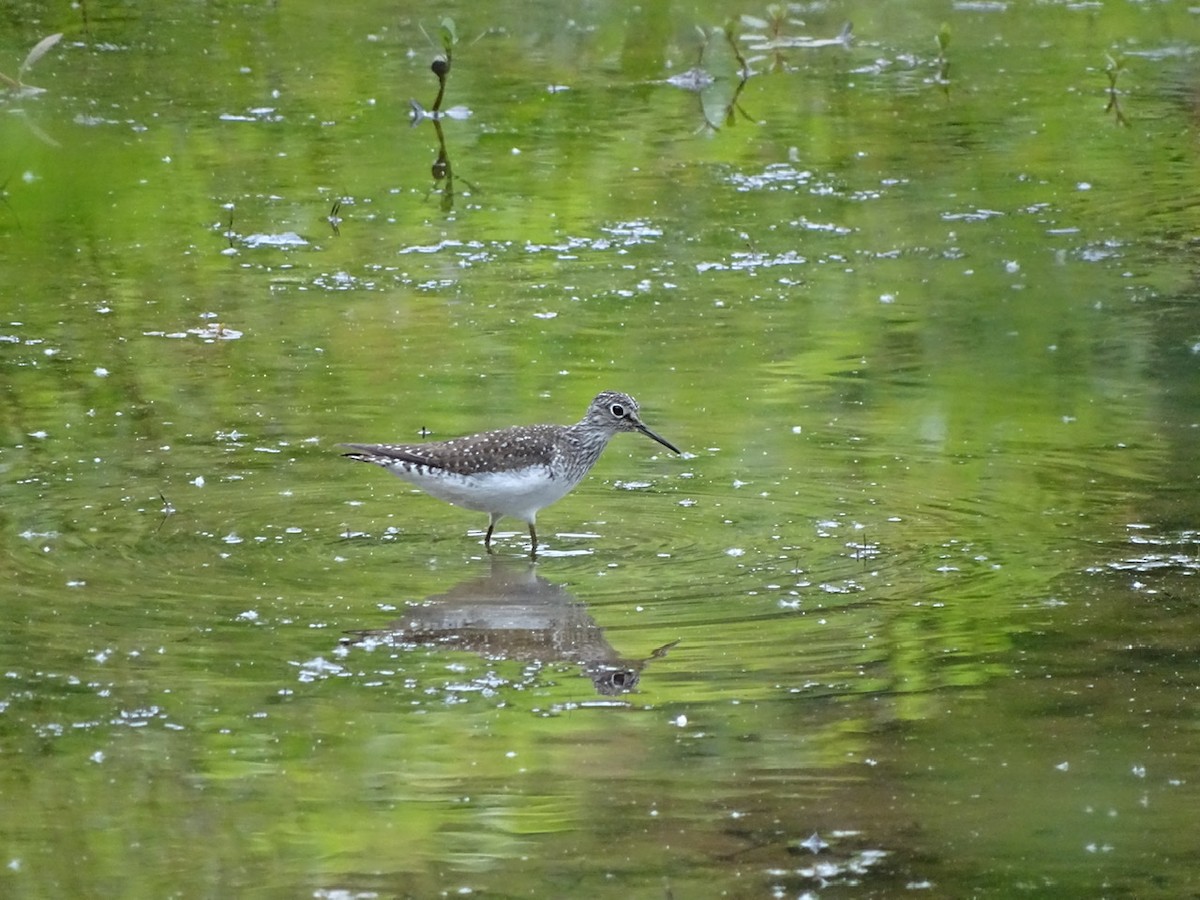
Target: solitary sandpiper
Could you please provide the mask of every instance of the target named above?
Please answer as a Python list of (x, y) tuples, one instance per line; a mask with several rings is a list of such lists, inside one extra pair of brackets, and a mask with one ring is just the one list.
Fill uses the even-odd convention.
[(644, 434), (677, 454), (681, 451), (640, 422), (637, 402), (626, 393), (607, 391), (595, 396), (583, 418), (574, 425), (543, 424), (511, 427), (442, 441), (407, 444), (345, 444), (348, 458), (379, 465), (431, 495), (457, 506), (488, 513), (490, 517), (484, 544), (490, 552), (494, 528), (503, 515), (527, 522), (531, 540), (531, 556), (536, 557), (538, 545), (535, 522), (538, 511), (565, 496), (579, 483), (596, 462), (609, 441), (617, 432), (634, 431)]

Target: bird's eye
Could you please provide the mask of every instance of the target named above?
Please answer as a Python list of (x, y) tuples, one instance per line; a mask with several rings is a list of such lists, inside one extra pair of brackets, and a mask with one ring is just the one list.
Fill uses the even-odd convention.
[(626, 414), (625, 408), (620, 404), (614, 404), (610, 407), (610, 411), (613, 416), (617, 418), (624, 418)]

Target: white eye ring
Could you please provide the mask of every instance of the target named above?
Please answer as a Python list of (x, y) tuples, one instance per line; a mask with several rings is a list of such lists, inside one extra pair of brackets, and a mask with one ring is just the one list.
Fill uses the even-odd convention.
[(624, 407), (620, 404), (613, 404), (610, 408), (610, 413), (617, 418), (624, 418), (626, 414)]

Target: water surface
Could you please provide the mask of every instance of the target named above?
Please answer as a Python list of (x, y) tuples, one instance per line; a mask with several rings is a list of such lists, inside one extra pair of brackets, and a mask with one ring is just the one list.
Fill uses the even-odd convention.
[[(0, 804), (0, 892), (10, 896), (898, 896), (1178, 897), (1200, 889), (1190, 858), (1200, 759), (1194, 745), (1200, 319), (1196, 288), (1197, 14), (1185, 4), (957, 3), (802, 4), (788, 12), (671, 3), (363, 9), (300, 2), (227, 7), (46, 10), (10, 2), (0, 68), (10, 79), (39, 39), (62, 31), (55, 45), (1, 94), (0, 549), (6, 627), (0, 635)], [(634, 393), (650, 426), (687, 452), (679, 459), (639, 436), (618, 437), (583, 485), (539, 516), (542, 556), (530, 567), (524, 526), (506, 521), (493, 558), (482, 549), (484, 517), (422, 497), (385, 473), (340, 459), (337, 443), (441, 438), (521, 422), (574, 422), (602, 388)], [(441, 15), (456, 25), (443, 119), (411, 122), (412, 103), (432, 107)]]

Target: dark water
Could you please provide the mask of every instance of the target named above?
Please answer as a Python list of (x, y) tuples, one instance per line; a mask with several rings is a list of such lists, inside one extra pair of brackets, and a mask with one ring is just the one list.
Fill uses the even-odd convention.
[[(1185, 4), (808, 4), (780, 9), (660, 4), (349, 7), (300, 2), (233, 6), (4, 6), (0, 70), (11, 82), (0, 93), (0, 566), (0, 807), (0, 893), (11, 897), (96, 896), (1180, 897), (1195, 894), (1197, 575), (1200, 570), (1200, 307), (1196, 283), (1197, 13)], [(602, 388), (634, 393), (649, 425), (686, 451), (681, 459), (639, 436), (619, 436), (581, 487), (538, 517), (544, 552), (531, 567), (523, 524), (506, 519), (493, 557), (482, 550), (484, 517), (414, 494), (399, 480), (339, 458), (338, 442), (440, 438), (520, 422), (574, 422)], [(456, 28), (442, 120), (409, 118), (434, 102), (442, 15)], [(65, 36), (20, 72), (28, 49), (57, 31)]]

